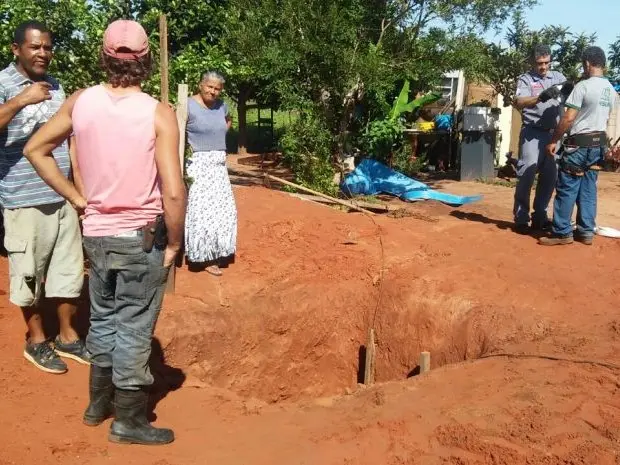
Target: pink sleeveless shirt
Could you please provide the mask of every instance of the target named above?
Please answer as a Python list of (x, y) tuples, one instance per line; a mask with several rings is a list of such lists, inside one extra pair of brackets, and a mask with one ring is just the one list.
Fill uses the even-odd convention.
[(135, 93), (119, 96), (112, 94), (104, 86), (99, 85), (87, 89), (77, 98), (72, 114), (73, 128), (76, 141), (78, 166), (84, 183), (87, 205), (83, 222), (84, 236), (109, 236), (138, 229), (162, 213), (162, 199), (155, 159), (155, 112), (158, 101), (144, 93)]

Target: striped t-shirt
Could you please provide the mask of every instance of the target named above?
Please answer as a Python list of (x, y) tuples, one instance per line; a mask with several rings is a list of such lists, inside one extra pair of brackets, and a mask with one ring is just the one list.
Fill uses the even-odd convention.
[[(45, 79), (52, 87), (51, 91), (52, 99), (36, 104), (24, 107), (11, 121), (6, 128), (0, 131), (0, 205), (5, 208), (10, 209), (50, 204), (64, 200), (40, 178), (30, 163), (23, 155), (24, 146), (32, 135), (36, 131), (57, 112), (65, 99), (65, 94), (59, 83), (48, 75)], [(15, 97), (26, 87), (34, 83), (18, 71), (13, 63), (0, 72), (0, 105)], [(68, 177), (70, 172), (70, 161), (67, 142), (65, 141), (52, 153), (61, 171)]]

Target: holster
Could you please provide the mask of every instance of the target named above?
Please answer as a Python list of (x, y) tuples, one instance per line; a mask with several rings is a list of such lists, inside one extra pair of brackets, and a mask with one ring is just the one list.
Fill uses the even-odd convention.
[(162, 249), (167, 246), (167, 231), (164, 220), (162, 215), (158, 215), (154, 221), (148, 223), (144, 226), (141, 229), (143, 237), (143, 250), (147, 253), (151, 251), (154, 245), (155, 245)]
[(572, 164), (567, 163), (563, 157), (559, 161), (559, 166), (560, 170), (569, 174), (573, 176), (581, 177), (584, 176), (585, 170)]

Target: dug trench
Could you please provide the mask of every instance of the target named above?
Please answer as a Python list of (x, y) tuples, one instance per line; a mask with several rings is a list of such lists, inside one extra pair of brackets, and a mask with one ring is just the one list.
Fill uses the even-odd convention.
[(401, 380), (417, 374), (420, 351), (430, 351), (434, 367), (479, 357), (499, 342), (496, 335), (491, 336), (489, 314), (468, 300), (424, 289), (422, 298), (410, 286), (408, 292), (385, 285), (382, 304), (376, 309), (377, 317), (373, 318), (379, 290), (370, 283), (355, 294), (343, 286), (337, 284), (319, 289), (301, 284), (274, 286), (262, 292), (269, 295), (253, 295), (239, 301), (231, 300), (226, 308), (220, 309), (219, 305), (189, 304), (181, 315), (169, 313), (164, 316), (158, 334), (168, 365), (180, 368), (188, 375), (189, 382), (229, 389), (244, 397), (254, 397), (270, 403), (281, 401), (342, 394), (356, 388), (363, 380), (367, 328), (374, 327), (376, 334), (376, 381)]
[[(187, 386), (224, 388), (241, 396), (271, 403), (337, 395), (357, 389), (363, 377), (363, 354), (369, 327), (376, 329), (376, 382), (403, 380), (417, 374), (420, 351), (430, 351), (433, 368), (473, 359), (516, 345), (543, 344), (559, 337), (560, 322), (553, 317), (554, 312), (578, 305), (580, 298), (569, 300), (562, 289), (543, 289), (537, 284), (548, 277), (543, 267), (534, 267), (526, 273), (519, 267), (520, 253), (534, 244), (526, 241), (507, 245), (515, 236), (489, 225), (467, 224), (451, 216), (452, 208), (431, 203), (420, 208), (440, 221), (423, 221), (424, 215), (396, 219), (347, 214), (260, 188), (238, 189), (237, 199), (242, 208), (238, 254), (234, 265), (225, 270), (222, 278), (180, 270), (176, 295), (168, 296), (156, 332), (167, 365), (184, 371)], [(492, 228), (497, 238), (491, 241), (483, 232)]]
[[(422, 464), (617, 464), (620, 423), (620, 369), (595, 363), (574, 363), (587, 360), (617, 363), (620, 358), (620, 319), (617, 280), (620, 270), (620, 242), (597, 238), (592, 247), (539, 248), (534, 238), (515, 235), (508, 228), (512, 190), (492, 186), (459, 184), (460, 193), (488, 193), (483, 202), (458, 209), (428, 202), (404, 206), (416, 215), (393, 218), (349, 214), (262, 188), (235, 188), (240, 222), (237, 258), (220, 278), (179, 268), (176, 277), (176, 294), (167, 296), (157, 327), (153, 365), (157, 381), (153, 419), (158, 426), (173, 427), (178, 440), (156, 451), (112, 444), (107, 441), (108, 423), (97, 428), (81, 427), (83, 411), (88, 402), (88, 368), (72, 362), (66, 375), (54, 376), (33, 369), (22, 357), (23, 320), (0, 291), (0, 349), (5, 356), (0, 371), (0, 434), (10, 439), (2, 443), (0, 464), (56, 463), (88, 465), (123, 463), (130, 465), (180, 465), (202, 463), (271, 465), (275, 463), (319, 465)], [(359, 353), (371, 325), (377, 332), (376, 385), (366, 389), (358, 386)], [(602, 224), (614, 225), (620, 218), (614, 198), (618, 182), (613, 177), (601, 197)], [(432, 352), (431, 373), (413, 376), (422, 350)], [(483, 357), (499, 353), (547, 354), (572, 361), (543, 358)], [(6, 258), (0, 276), (8, 281)]]

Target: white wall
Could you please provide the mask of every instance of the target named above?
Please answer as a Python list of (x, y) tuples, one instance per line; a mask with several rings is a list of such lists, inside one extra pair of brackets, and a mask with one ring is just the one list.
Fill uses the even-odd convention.
[(501, 136), (501, 142), (499, 146), (499, 150), (497, 154), (496, 159), (498, 166), (504, 166), (506, 163), (506, 155), (510, 150), (511, 141), (513, 108), (512, 106), (504, 107), (504, 98), (500, 93), (497, 97), (497, 107), (501, 109), (501, 113), (499, 119), (499, 128)]

